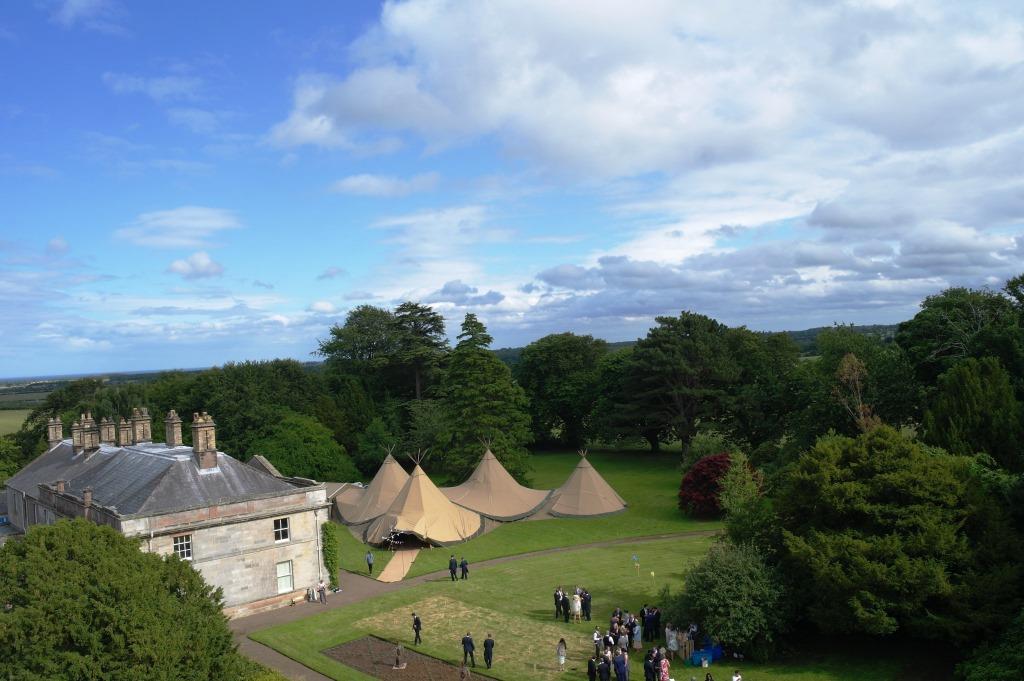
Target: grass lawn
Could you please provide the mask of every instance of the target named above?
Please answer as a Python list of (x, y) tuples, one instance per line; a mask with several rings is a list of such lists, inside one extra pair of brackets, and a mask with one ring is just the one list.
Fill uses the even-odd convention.
[(16, 432), (21, 426), (31, 410), (25, 409), (12, 409), (10, 410), (0, 410), (0, 436)]
[[(597, 623), (607, 628), (607, 617), (616, 605), (636, 612), (644, 602), (653, 602), (664, 585), (679, 586), (685, 567), (700, 559), (714, 539), (707, 537), (688, 538), (582, 549), (516, 560), (472, 571), (470, 580), (453, 583), (442, 579), (253, 634), (252, 638), (334, 679), (370, 679), (319, 652), (370, 633), (411, 646), (411, 611), (421, 614), (424, 644), (416, 648), (421, 652), (453, 662), (461, 661), (460, 638), (470, 630), (482, 655), (482, 642), (488, 632), (496, 638), (494, 677), (510, 681), (557, 681), (583, 678), (591, 649), (590, 634)], [(815, 659), (802, 659), (799, 664), (741, 665), (748, 681), (885, 681), (896, 678), (901, 662), (883, 656), (821, 655)], [(594, 623), (572, 624), (554, 620), (551, 593), (555, 585), (585, 584), (593, 593)], [(564, 675), (557, 671), (555, 645), (562, 636), (568, 641), (569, 657)], [(675, 665), (674, 678), (687, 681), (691, 675), (704, 679), (701, 670)], [(632, 660), (632, 678), (642, 678), (641, 659)], [(630, 558), (635, 552), (642, 563), (641, 576), (637, 577)], [(711, 670), (719, 679), (732, 669), (716, 664)]]
[[(620, 538), (636, 537), (722, 527), (718, 522), (695, 521), (684, 517), (677, 509), (677, 494), (681, 475), (678, 470), (678, 453), (651, 454), (638, 451), (622, 452), (594, 452), (589, 455), (591, 462), (598, 471), (628, 503), (627, 511), (616, 515), (591, 519), (573, 519), (565, 518), (507, 523), (491, 532), (449, 549), (443, 548), (422, 550), (410, 570), (409, 577), (446, 569), (449, 555), (453, 551), (473, 563), (489, 559), (546, 549), (574, 546)], [(552, 489), (562, 485), (580, 460), (576, 453), (540, 453), (530, 456), (532, 465), (531, 486), (542, 489)]]
[[(366, 574), (367, 570), (365, 555), (368, 549), (372, 550), (374, 554), (374, 575), (379, 575), (390, 560), (392, 553), (388, 551), (366, 545), (361, 540), (356, 538), (347, 526), (339, 524), (337, 535), (339, 539), (339, 547), (341, 567), (344, 571)], [(342, 574), (342, 583), (345, 578)]]

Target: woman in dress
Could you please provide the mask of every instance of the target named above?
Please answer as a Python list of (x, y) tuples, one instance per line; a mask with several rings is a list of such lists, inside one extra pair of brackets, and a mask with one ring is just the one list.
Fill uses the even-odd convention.
[(642, 650), (642, 626), (638, 617), (633, 623), (633, 650)]
[(670, 663), (666, 656), (666, 649), (661, 647), (660, 651), (662, 658), (661, 662), (660, 677), (659, 681), (670, 681)]
[(567, 651), (567, 645), (564, 638), (561, 638), (557, 644), (556, 651), (559, 667), (559, 671), (565, 671), (565, 663)]
[(574, 622), (581, 622), (581, 608), (582, 600), (579, 593), (574, 593), (571, 599), (571, 614)]
[(671, 623), (668, 623), (665, 629), (665, 641), (669, 660), (673, 661), (678, 650), (678, 642), (675, 629)]

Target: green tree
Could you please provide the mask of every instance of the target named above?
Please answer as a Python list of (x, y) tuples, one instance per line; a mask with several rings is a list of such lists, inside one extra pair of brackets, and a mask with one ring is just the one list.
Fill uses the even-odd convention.
[(723, 413), (727, 396), (727, 388), (738, 380), (741, 369), (729, 349), (727, 327), (706, 316), (684, 312), (677, 317), (656, 317), (657, 326), (651, 329), (645, 338), (638, 341), (635, 347), (626, 385), (632, 397), (625, 407), (629, 411), (640, 410), (646, 412), (658, 425), (659, 433), (687, 442), (692, 435), (699, 419), (713, 419)]
[(322, 481), (344, 482), (358, 480), (359, 474), (343, 447), (335, 441), (327, 428), (311, 417), (288, 410), (280, 410), (274, 414), (266, 435), (253, 444), (252, 454), (261, 454), (269, 459), (284, 476), (300, 476)]
[(1024, 468), (1024, 429), (1021, 424), (1024, 412), (1014, 393), (1010, 377), (997, 358), (987, 357), (980, 360), (968, 358), (957, 363), (939, 377), (937, 393), (931, 407), (926, 413), (923, 426), (925, 440), (956, 454), (971, 455), (980, 452), (987, 453), (1009, 470), (1020, 471)]
[(896, 341), (905, 351), (913, 364), (922, 383), (929, 386), (935, 385), (939, 376), (957, 362), (968, 357), (978, 358), (988, 356), (997, 357), (1013, 376), (1018, 377), (1015, 386), (1019, 398), (1024, 396), (1024, 332), (1021, 322), (1021, 311), (1012, 296), (1016, 290), (1018, 279), (1013, 279), (1006, 285), (1009, 296), (986, 289), (950, 288), (939, 294), (927, 297), (921, 304), (921, 310), (911, 319), (899, 325)]
[(467, 314), (461, 328), (458, 344), (451, 354), (444, 378), (442, 392), (451, 416), (452, 430), (452, 444), (444, 458), (444, 467), (452, 478), (461, 479), (472, 471), (482, 454), (482, 441), (489, 442), (494, 454), (517, 480), (524, 481), (527, 468), (526, 444), (530, 441), (530, 424), (525, 393), (514, 381), (509, 367), (487, 349), (492, 340), (483, 324), (472, 314)]
[(645, 441), (653, 451), (658, 451), (661, 442), (669, 437), (667, 424), (644, 409), (642, 404), (635, 402), (630, 383), (634, 370), (633, 348), (626, 348), (618, 351), (609, 353), (599, 360), (598, 367), (597, 397), (590, 420), (592, 435), (606, 442), (620, 443), (631, 440)]
[(397, 362), (413, 374), (414, 396), (417, 400), (422, 398), (425, 382), (436, 370), (448, 347), (445, 331), (444, 318), (428, 306), (408, 301), (398, 306), (393, 314), (397, 331)]
[(424, 399), (407, 403), (408, 417), (408, 423), (403, 444), (406, 452), (436, 452), (440, 453), (446, 451), (451, 442), (453, 425), (450, 411), (444, 400), (436, 399)]
[(780, 548), (781, 540), (779, 524), (770, 499), (764, 493), (764, 478), (759, 471), (751, 467), (747, 458), (742, 452), (737, 451), (730, 454), (730, 467), (721, 480), (718, 497), (720, 506), (725, 516), (726, 533), (732, 544), (753, 546), (765, 558), (774, 558)]
[(593, 409), (597, 398), (598, 362), (607, 353), (607, 343), (588, 335), (579, 336), (570, 333), (548, 335), (526, 346), (515, 369), (516, 379), (526, 392), (529, 401), (535, 439), (540, 442), (551, 443), (577, 448), (586, 443), (586, 421)]
[(984, 644), (972, 654), (971, 658), (957, 667), (957, 676), (962, 681), (1019, 681), (1024, 670), (1024, 611), (1021, 612), (1008, 628), (995, 640)]
[(368, 476), (373, 476), (387, 455), (399, 442), (399, 438), (393, 434), (382, 417), (375, 417), (370, 422), (364, 432), (359, 435), (357, 448), (355, 456), (355, 461), (361, 471)]
[(221, 605), (221, 592), (207, 585), (187, 561), (140, 552), (138, 545), (110, 528), (79, 519), (32, 527), (23, 539), (6, 543), (0, 550), (0, 603), (11, 605), (0, 613), (0, 677), (16, 679), (108, 679), (112, 681), (163, 680), (232, 680), (245, 678), (251, 667), (237, 654)]
[(920, 635), (934, 631), (936, 613), (946, 610), (955, 587), (956, 573), (969, 557), (970, 544), (962, 528), (968, 513), (963, 459), (931, 450), (885, 425), (854, 438), (837, 436), (823, 437), (788, 470), (774, 499), (782, 523), (788, 573), (804, 586), (809, 619), (826, 631), (890, 634), (903, 628)]
[(727, 331), (729, 351), (739, 367), (739, 377), (727, 387), (728, 398), (725, 402), (725, 424), (735, 438), (756, 446), (766, 441), (776, 440), (783, 435), (788, 413), (796, 407), (793, 400), (792, 377), (799, 359), (799, 348), (787, 333), (756, 333), (743, 328), (734, 328)]
[(784, 589), (776, 571), (768, 565), (754, 548), (725, 542), (713, 545), (706, 556), (686, 572), (684, 589), (678, 598), (670, 599), (666, 614), (671, 622), (698, 621), (715, 640), (732, 649), (739, 650), (756, 659), (765, 659), (771, 651), (772, 644), (785, 625), (783, 602)]

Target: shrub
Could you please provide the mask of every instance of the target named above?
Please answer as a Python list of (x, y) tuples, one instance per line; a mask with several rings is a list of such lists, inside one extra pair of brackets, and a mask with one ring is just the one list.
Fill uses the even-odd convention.
[(721, 482), (731, 465), (730, 456), (727, 452), (701, 458), (683, 477), (679, 494), (679, 506), (682, 511), (701, 517), (714, 517), (721, 513), (719, 495)]
[(742, 652), (757, 659), (764, 659), (769, 656), (776, 634), (783, 629), (783, 589), (778, 573), (766, 564), (755, 548), (723, 542), (712, 546), (707, 555), (686, 573), (684, 591), (669, 605), (668, 614), (681, 622), (698, 622), (707, 633), (725, 646)]
[(696, 433), (684, 449), (680, 464), (683, 474), (687, 473), (694, 465), (698, 461), (706, 457), (722, 453), (729, 453), (736, 448), (725, 433), (709, 428)]
[(996, 641), (984, 645), (967, 661), (957, 667), (957, 676), (964, 681), (1018, 681), (1024, 668), (1024, 610)]
[(140, 551), (137, 541), (127, 539), (113, 529), (80, 519), (31, 528), (21, 540), (8, 542), (0, 551), (0, 602), (6, 606), (0, 615), (0, 679), (105, 679), (125, 681), (156, 679), (237, 681), (246, 678), (244, 661), (238, 654), (221, 607), (221, 591), (208, 585), (189, 562)]
[(322, 553), (324, 566), (329, 576), (329, 580), (331, 588), (336, 588), (339, 586), (338, 577), (340, 566), (340, 543), (337, 534), (339, 526), (329, 521), (322, 524)]

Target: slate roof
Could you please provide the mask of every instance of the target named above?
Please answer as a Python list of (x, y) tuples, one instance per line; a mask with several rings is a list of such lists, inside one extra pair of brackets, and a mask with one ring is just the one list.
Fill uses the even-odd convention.
[(168, 447), (163, 443), (144, 443), (122, 447), (105, 444), (89, 455), (75, 454), (70, 440), (65, 440), (40, 456), (7, 481), (6, 485), (36, 499), (39, 495), (38, 485), (66, 481), (65, 491), (81, 498), (84, 489), (92, 487), (94, 504), (114, 508), (122, 516), (160, 514), (295, 492), (299, 487), (238, 461), (222, 452), (217, 453), (218, 464), (216, 468), (201, 471), (194, 462), (191, 447)]

